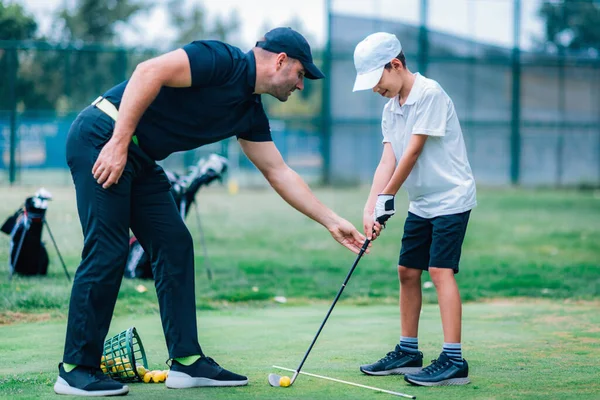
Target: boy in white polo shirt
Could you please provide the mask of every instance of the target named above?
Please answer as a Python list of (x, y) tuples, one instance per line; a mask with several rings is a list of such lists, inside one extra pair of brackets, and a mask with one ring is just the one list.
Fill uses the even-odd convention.
[[(462, 304), (454, 275), (458, 272), (461, 249), (471, 209), (476, 206), (475, 182), (468, 160), (460, 126), (452, 101), (438, 83), (408, 70), (400, 42), (394, 35), (380, 32), (369, 36), (356, 46), (354, 60), (357, 73), (354, 91), (370, 89), (382, 96), (390, 99), (384, 108), (382, 118), (383, 152), (364, 211), (364, 233), (375, 240), (388, 219), (394, 214), (394, 197), (401, 186), (407, 190), (410, 202), (402, 240), (398, 270), (400, 285), (401, 337), (394, 350), (375, 363), (361, 366), (359, 370), (368, 375), (381, 375), (404, 374), (407, 382), (422, 386), (460, 385), (469, 383), (467, 361), (462, 357), (461, 340)], [(423, 271), (428, 271), (437, 291), (444, 335), (443, 353), (430, 365), (422, 369), (423, 355), (418, 349), (418, 325), (422, 302), (421, 277)]]

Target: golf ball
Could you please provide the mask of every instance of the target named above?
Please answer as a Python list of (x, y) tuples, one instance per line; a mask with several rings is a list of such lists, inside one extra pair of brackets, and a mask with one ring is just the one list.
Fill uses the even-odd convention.
[(281, 387), (286, 387), (290, 386), (291, 382), (290, 378), (286, 376), (282, 376), (280, 379), (279, 384)]

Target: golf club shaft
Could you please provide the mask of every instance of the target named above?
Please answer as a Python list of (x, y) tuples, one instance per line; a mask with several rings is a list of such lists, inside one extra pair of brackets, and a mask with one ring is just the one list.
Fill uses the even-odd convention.
[(24, 229), (23, 229), (16, 252), (14, 260), (10, 260), (11, 256), (9, 254), (10, 268), (10, 273), (9, 280), (13, 279), (12, 278), (13, 273), (16, 269), (17, 264), (24, 241), (26, 235), (28, 230)]
[(362, 247), (359, 252), (357, 257), (352, 266), (345, 279), (328, 311), (326, 316), (318, 330), (314, 338), (292, 378), (291, 385), (295, 380), (307, 358), (332, 311), (343, 291), (358, 263), (362, 256), (365, 252), (369, 245), (370, 241), (369, 239), (366, 239)]
[(57, 244), (55, 240), (49, 225), (45, 218), (44, 220), (44, 224), (45, 224), (47, 229), (55, 248), (60, 260), (64, 270), (66, 276), (69, 282), (71, 281), (70, 275), (69, 274), (65, 263), (60, 252)]
[[(416, 399), (416, 396), (414, 396), (402, 393), (387, 390), (369, 386), (350, 382), (324, 376), (314, 374), (306, 372), (300, 372), (301, 374), (314, 377), (333, 381), (346, 384), (355, 386), (369, 389), (382, 392), (398, 396), (412, 399)], [(292, 372), (296, 372), (292, 369), (286, 368), (275, 365), (272, 367)]]
[(200, 234), (200, 238), (201, 244), (203, 248), (204, 258), (204, 262), (207, 274), (208, 280), (212, 282), (212, 272), (211, 270), (207, 247), (202, 227), (201, 223), (199, 206), (197, 201), (195, 201), (195, 211), (198, 228)]

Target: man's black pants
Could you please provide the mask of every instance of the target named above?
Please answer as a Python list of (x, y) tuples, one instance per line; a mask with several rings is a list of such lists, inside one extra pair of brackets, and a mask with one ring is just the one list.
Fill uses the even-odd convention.
[(92, 106), (83, 111), (73, 123), (67, 138), (67, 160), (75, 186), (78, 211), (84, 237), (82, 259), (75, 276), (70, 301), (67, 330), (63, 361), (72, 364), (94, 367), (99, 367), (105, 338), (108, 332), (128, 255), (130, 228), (151, 258), (163, 328), (170, 358), (202, 354), (198, 341), (194, 287), (194, 259), (192, 238), (180, 216), (170, 191), (170, 184), (163, 170), (134, 143), (130, 144), (127, 163), (119, 182), (106, 190), (96, 182), (91, 171), (100, 151), (112, 134), (114, 122), (100, 110)]

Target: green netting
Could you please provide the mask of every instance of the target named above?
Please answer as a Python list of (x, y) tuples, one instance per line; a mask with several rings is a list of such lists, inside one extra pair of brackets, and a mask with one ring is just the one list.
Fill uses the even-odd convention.
[(103, 372), (118, 381), (125, 382), (141, 382), (143, 377), (143, 372), (138, 373), (138, 368), (143, 367), (145, 371), (148, 367), (143, 344), (134, 326), (120, 333), (105, 341), (103, 356), (101, 362), (101, 368)]

